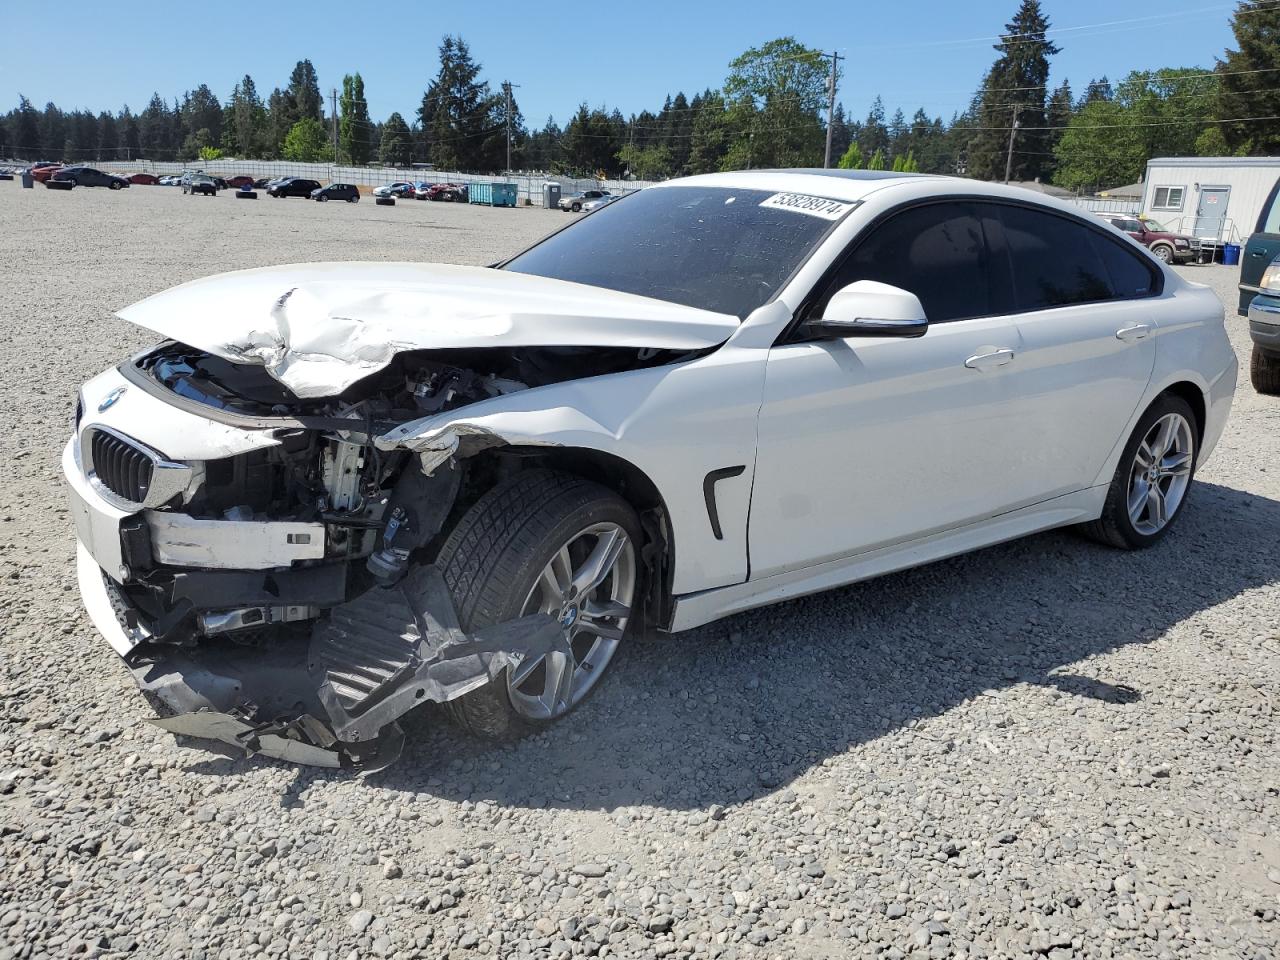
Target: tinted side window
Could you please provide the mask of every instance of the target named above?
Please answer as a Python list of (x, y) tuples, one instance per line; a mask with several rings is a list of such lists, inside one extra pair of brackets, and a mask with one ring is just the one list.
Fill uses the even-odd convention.
[(858, 280), (876, 280), (916, 293), (931, 324), (991, 315), (1000, 311), (993, 306), (987, 247), (982, 225), (974, 205), (966, 202), (946, 202), (916, 207), (896, 214), (874, 227), (868, 236), (860, 240), (840, 268), (817, 308), (820, 312), (834, 292)]
[(1107, 237), (1093, 231), (1087, 231), (1095, 252), (1103, 262), (1116, 298), (1123, 299), (1138, 298), (1152, 295), (1157, 292), (1159, 281), (1156, 269), (1139, 255)]
[(1115, 295), (1108, 272), (1091, 239), (1093, 231), (1064, 217), (1017, 206), (1003, 206), (1000, 211), (1014, 279), (1016, 301), (1020, 311), (1028, 311), (1112, 299)]

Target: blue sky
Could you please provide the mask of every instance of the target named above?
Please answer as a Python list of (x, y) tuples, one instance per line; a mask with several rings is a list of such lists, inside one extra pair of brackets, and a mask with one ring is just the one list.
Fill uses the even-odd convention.
[[(236, 4), (141, 6), (70, 0), (56, 5), (58, 26), (47, 19), (52, 8), (14, 8), (0, 33), (0, 111), (14, 106), (21, 91), (39, 108), (50, 99), (64, 108), (117, 109), (126, 102), (137, 112), (156, 90), (169, 99), (204, 81), (224, 100), (242, 74), (251, 73), (262, 96), (283, 85), (297, 59), (311, 58), (326, 96), (346, 72), (361, 71), (372, 116), (381, 121), (394, 109), (410, 119), (436, 66), (438, 41), (445, 32), (462, 34), (495, 89), (506, 78), (520, 85), (515, 93), (529, 126), (540, 126), (551, 113), (563, 125), (582, 100), (630, 112), (660, 107), (666, 92), (692, 92), (722, 84), (729, 61), (746, 49), (783, 34), (848, 57), (839, 96), (852, 118), (864, 117), (874, 96), (882, 94), (889, 114), (900, 105), (909, 115), (918, 106), (945, 118), (963, 107), (994, 57), (991, 42), (1018, 6), (1018, 0), (971, 0), (967, 3), (738, 0), (732, 3), (583, 4), (573, 16), (539, 11), (537, 4), (491, 0), (483, 4), (386, 8), (327, 2), (247, 6), (264, 12), (261, 22), (287, 23), (287, 28), (237, 23)], [(1175, 0), (1143, 5), (1103, 0), (1043, 0), (1062, 52), (1053, 61), (1053, 84), (1067, 76), (1077, 93), (1091, 78), (1105, 74), (1114, 80), (1132, 69), (1168, 66), (1210, 66), (1232, 40), (1227, 20), (1235, 4), (1224, 0)]]

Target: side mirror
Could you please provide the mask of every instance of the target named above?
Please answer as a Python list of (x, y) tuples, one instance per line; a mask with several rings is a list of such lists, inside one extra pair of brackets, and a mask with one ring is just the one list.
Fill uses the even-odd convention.
[(919, 299), (915, 294), (888, 284), (869, 280), (859, 280), (837, 291), (830, 299), (822, 317), (810, 319), (801, 328), (809, 336), (824, 339), (839, 339), (861, 337), (892, 337), (919, 338), (927, 332), (928, 322)]

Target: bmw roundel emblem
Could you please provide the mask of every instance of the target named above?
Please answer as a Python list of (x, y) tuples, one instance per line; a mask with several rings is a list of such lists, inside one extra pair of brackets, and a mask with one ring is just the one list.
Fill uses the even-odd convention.
[(123, 396), (127, 389), (124, 385), (112, 390), (99, 404), (97, 408), (98, 412), (104, 412), (112, 406)]

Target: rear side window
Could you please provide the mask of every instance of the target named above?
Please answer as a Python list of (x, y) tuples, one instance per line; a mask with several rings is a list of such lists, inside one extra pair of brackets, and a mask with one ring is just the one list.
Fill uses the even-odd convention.
[(920, 300), (930, 324), (980, 317), (1002, 312), (993, 303), (987, 248), (982, 223), (974, 204), (962, 201), (931, 204), (902, 211), (872, 229), (866, 239), (860, 241), (839, 269), (817, 309), (823, 310), (832, 293), (858, 280), (876, 280), (914, 293)]
[(1144, 296), (1154, 293), (1156, 280), (1154, 273), (1130, 252), (1084, 225), (1051, 213), (1015, 206), (1003, 206), (1000, 213), (1014, 280), (1016, 302), (1020, 311), (1031, 311), (1075, 304)]

